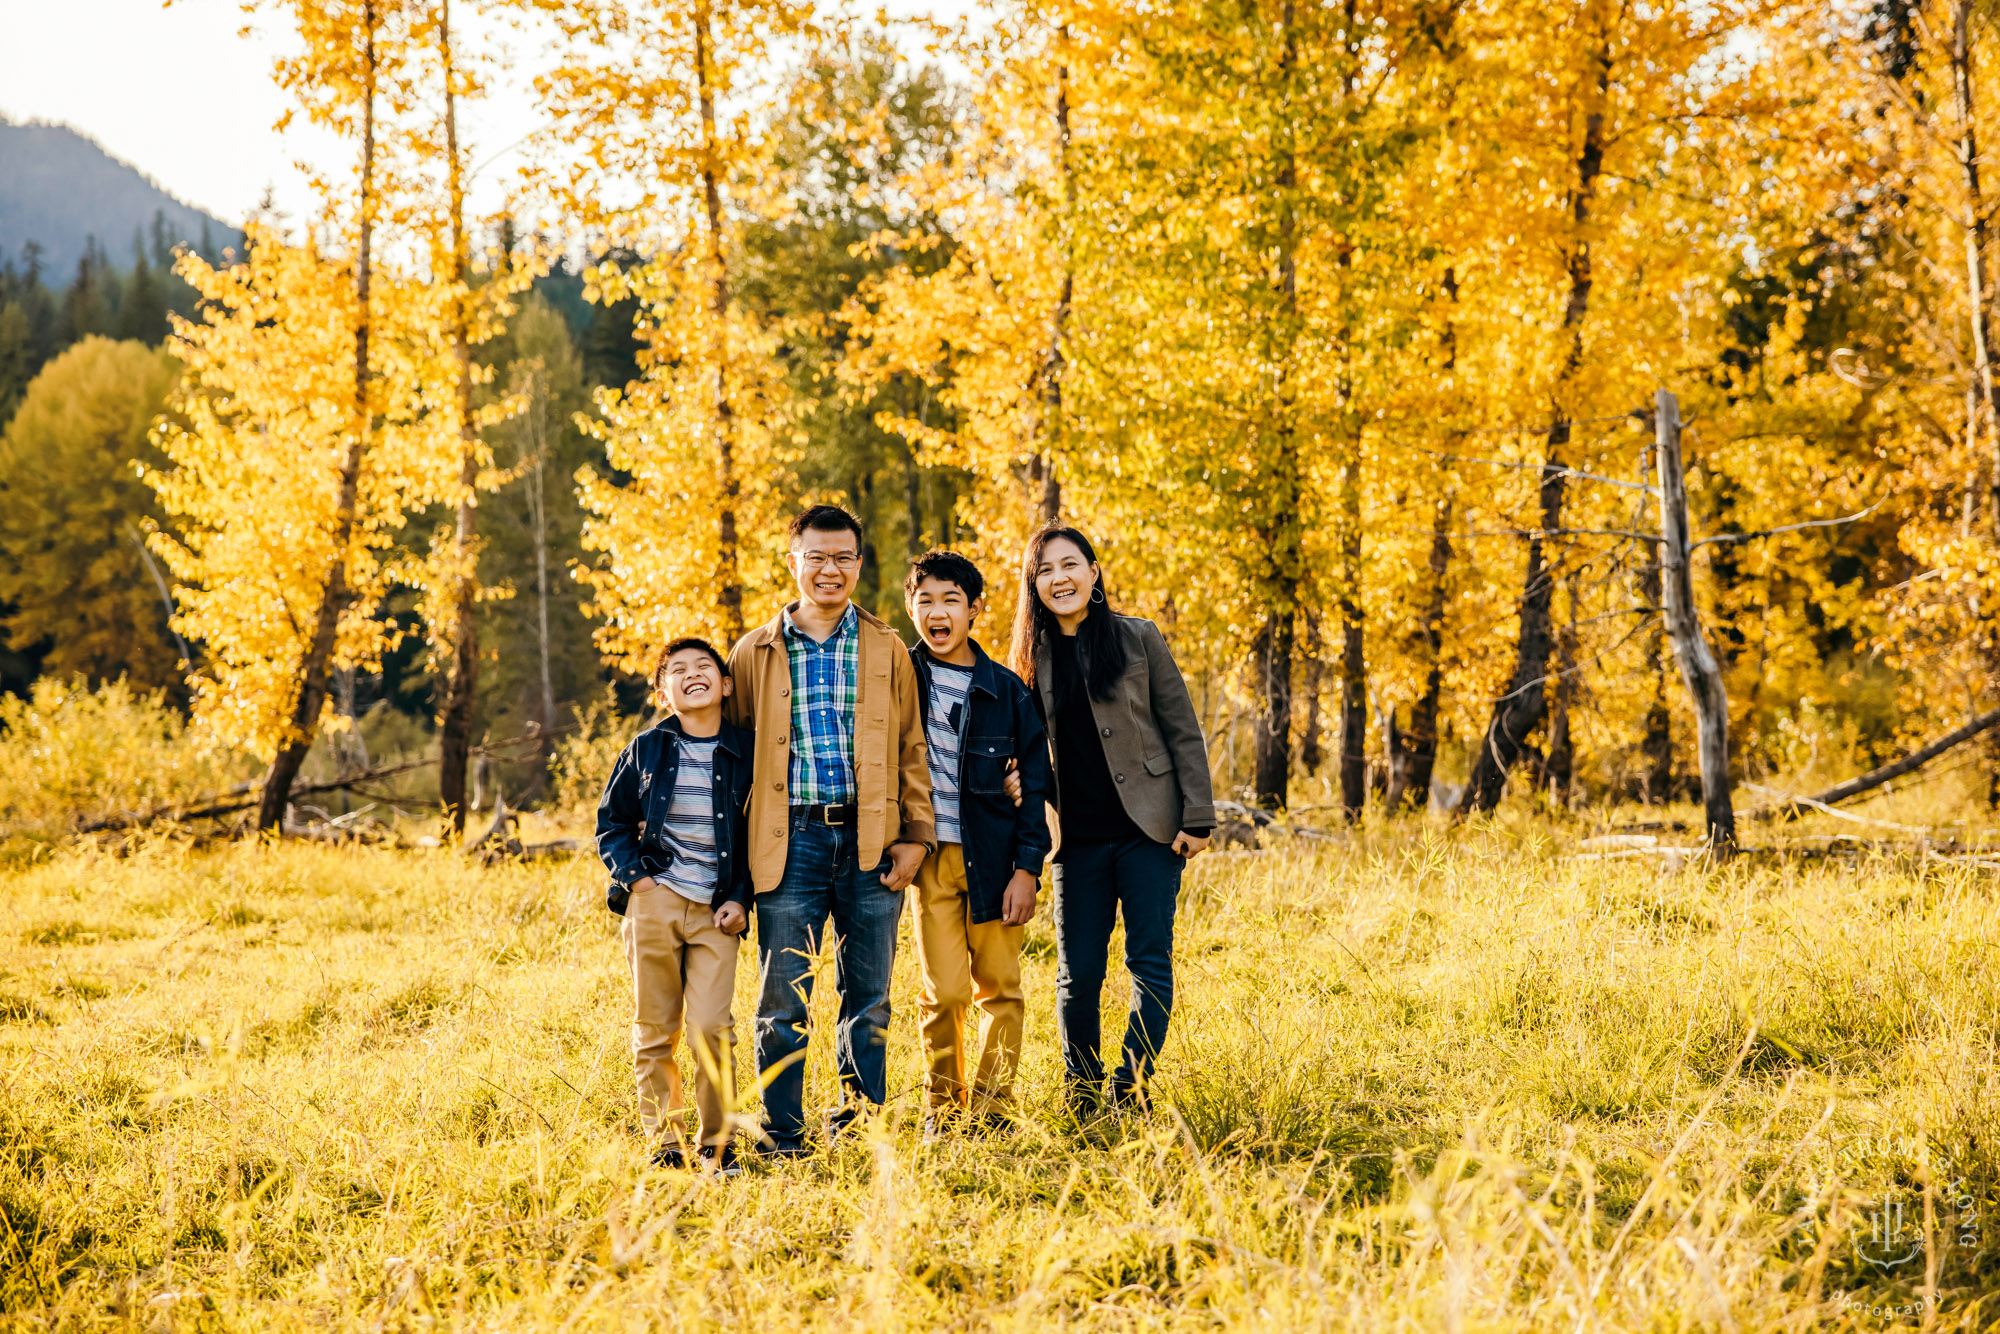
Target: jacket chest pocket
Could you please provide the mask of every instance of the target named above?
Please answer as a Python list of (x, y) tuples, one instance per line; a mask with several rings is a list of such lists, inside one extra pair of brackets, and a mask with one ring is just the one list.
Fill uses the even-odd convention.
[(961, 766), (962, 786), (967, 793), (986, 796), (1003, 795), (1007, 761), (1014, 755), (1014, 743), (1012, 737), (1001, 735), (966, 737), (961, 750)]
[(661, 836), (673, 787), (673, 775), (657, 771), (642, 780), (642, 801), (643, 819), (641, 835), (642, 843), (654, 846), (665, 846)]

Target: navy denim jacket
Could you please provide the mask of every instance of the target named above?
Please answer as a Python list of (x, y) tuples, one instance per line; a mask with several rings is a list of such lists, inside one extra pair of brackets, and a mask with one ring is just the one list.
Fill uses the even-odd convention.
[[(979, 924), (999, 919), (1006, 884), (1017, 867), (1039, 877), (1052, 845), (1044, 804), (1053, 799), (1054, 786), (1046, 726), (1039, 700), (1015, 673), (995, 662), (973, 641), (975, 658), (960, 751), (960, 819), (971, 921)], [(932, 670), (928, 651), (921, 646), (910, 649), (927, 710)], [(1018, 761), (1023, 799), (1017, 808), (1004, 790), (1007, 760)]]
[[(631, 884), (641, 878), (664, 875), (672, 863), (672, 853), (661, 835), (677, 772), (682, 728), (677, 717), (670, 715), (635, 738), (616, 761), (598, 809), (596, 840), (598, 854), (611, 874), (606, 897), (608, 909), (623, 916), (629, 901)], [(747, 810), (752, 778), (753, 732), (722, 721), (714, 755), (714, 808), (719, 880), (714, 907), (733, 900), (748, 910), (754, 897), (747, 856)]]

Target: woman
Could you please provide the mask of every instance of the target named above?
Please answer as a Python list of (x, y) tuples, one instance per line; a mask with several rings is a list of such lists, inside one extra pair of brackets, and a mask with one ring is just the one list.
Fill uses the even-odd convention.
[(1058, 943), (1058, 1022), (1071, 1105), (1082, 1116), (1096, 1110), (1104, 1077), (1100, 1051), (1099, 1005), (1112, 929), (1122, 907), (1133, 988), (1121, 1063), (1110, 1080), (1112, 1104), (1144, 1106), (1146, 1087), (1165, 1039), (1173, 1002), (1173, 924), (1184, 861), (1206, 848), (1215, 822), (1205, 741), (1187, 688), (1158, 628), (1148, 620), (1113, 613), (1091, 542), (1072, 527), (1049, 525), (1027, 542), (1012, 639), (1011, 666), (1039, 694), (1052, 738), (1061, 838), (1054, 869), (1054, 914)]

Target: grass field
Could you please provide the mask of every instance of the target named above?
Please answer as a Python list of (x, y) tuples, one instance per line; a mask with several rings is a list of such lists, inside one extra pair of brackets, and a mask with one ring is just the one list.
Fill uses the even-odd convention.
[[(1209, 856), (1194, 864), (1182, 902), (1178, 1009), (1155, 1114), (1083, 1138), (1054, 1115), (1053, 948), (1045, 911), (1030, 934), (1026, 1124), (1012, 1140), (919, 1142), (909, 935), (899, 965), (889, 1113), (870, 1135), (816, 1160), (716, 1181), (650, 1169), (636, 1134), (626, 1050), (629, 997), (595, 861), (476, 869), (450, 853), (247, 844), (58, 852), (0, 873), (0, 1322), (20, 1328), (846, 1328), (1681, 1329), (1984, 1327), (1999, 1318), (2000, 1087), (1994, 874), (1909, 856), (1684, 866), (1579, 859), (1545, 828), (1525, 824), (1456, 833), (1374, 830), (1339, 848)], [(809, 1106), (832, 1097), (822, 1041), (809, 1074)], [(747, 1034), (753, 969), (739, 974), (738, 1030)]]

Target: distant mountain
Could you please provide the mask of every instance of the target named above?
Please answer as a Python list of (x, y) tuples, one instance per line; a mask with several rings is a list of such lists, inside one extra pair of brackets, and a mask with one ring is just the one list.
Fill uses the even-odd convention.
[(134, 167), (110, 155), (93, 140), (66, 126), (37, 123), (17, 124), (0, 120), (0, 259), (19, 261), (26, 242), (41, 244), (44, 281), (59, 287), (72, 274), (93, 235), (115, 266), (127, 267), (135, 231), (150, 239), (154, 214), (162, 214), (171, 237), (199, 244), (206, 226), (213, 250), (239, 243), (239, 230), (175, 198)]

